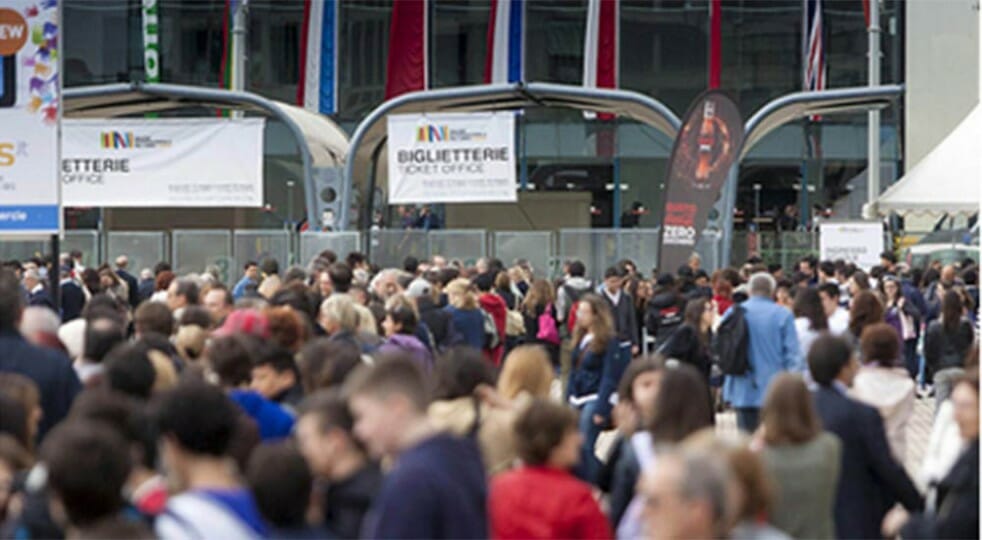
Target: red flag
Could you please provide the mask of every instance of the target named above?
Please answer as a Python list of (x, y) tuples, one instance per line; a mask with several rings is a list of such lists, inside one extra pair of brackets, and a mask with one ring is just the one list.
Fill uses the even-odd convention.
[(428, 49), (427, 45), (428, 29), (428, 0), (397, 0), (393, 5), (390, 30), (385, 92), (385, 98), (389, 99), (408, 92), (428, 89)]

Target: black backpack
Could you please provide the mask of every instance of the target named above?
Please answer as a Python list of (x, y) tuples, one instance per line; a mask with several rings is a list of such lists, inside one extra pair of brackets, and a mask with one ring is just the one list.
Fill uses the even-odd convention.
[(720, 368), (724, 375), (741, 376), (746, 374), (752, 370), (748, 358), (749, 334), (744, 310), (739, 304), (735, 304), (728, 315), (720, 324), (713, 338), (712, 346), (713, 352), (717, 357)]

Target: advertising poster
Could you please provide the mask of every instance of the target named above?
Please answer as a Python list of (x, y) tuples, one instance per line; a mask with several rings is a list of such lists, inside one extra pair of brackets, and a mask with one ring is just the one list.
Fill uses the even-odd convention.
[(389, 203), (396, 204), (455, 203), (480, 202), (517, 202), (515, 154), (514, 116), (512, 112), (496, 113), (450, 113), (393, 115), (388, 117), (388, 143)]
[(59, 233), (61, 217), (58, 187), (58, 136), (60, 88), (59, 76), (60, 12), (56, 0), (3, 0), (0, 4), (0, 235), (48, 235)]
[(820, 260), (843, 260), (867, 271), (880, 263), (880, 255), (884, 250), (884, 233), (882, 224), (877, 221), (853, 221), (851, 222), (827, 222), (819, 224), (819, 242)]
[(737, 105), (722, 91), (712, 90), (704, 93), (695, 100), (685, 117), (672, 151), (666, 174), (666, 189), (659, 258), (659, 271), (673, 272), (689, 259), (706, 224), (709, 213), (723, 186), (729, 169), (739, 154), (743, 141), (743, 124)]
[(264, 120), (260, 118), (177, 118), (169, 119), (67, 119), (63, 121), (61, 172), (63, 201), (66, 206), (141, 207), (260, 207), (263, 202), (263, 140)]

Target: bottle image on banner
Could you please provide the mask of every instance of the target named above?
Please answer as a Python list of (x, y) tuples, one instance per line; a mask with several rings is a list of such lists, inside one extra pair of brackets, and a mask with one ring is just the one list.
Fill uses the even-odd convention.
[(13, 107), (16, 103), (16, 56), (0, 56), (0, 107)]

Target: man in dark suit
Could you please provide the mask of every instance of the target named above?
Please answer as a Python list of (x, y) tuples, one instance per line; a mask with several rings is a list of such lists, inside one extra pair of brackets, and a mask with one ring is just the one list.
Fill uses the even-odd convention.
[(54, 311), (55, 307), (54, 303), (49, 293), (45, 288), (37, 269), (32, 268), (24, 271), (23, 278), (23, 286), (28, 294), (28, 305), (46, 307)]
[(81, 388), (78, 378), (68, 358), (62, 353), (52, 349), (46, 349), (35, 346), (26, 341), (17, 329), (24, 307), (20, 286), (14, 274), (5, 268), (0, 273), (0, 373), (16, 373), (28, 377), (36, 383), (40, 393), (43, 416), (39, 426), (39, 440), (53, 426), (63, 419), (67, 414), (74, 398)]
[(71, 278), (71, 267), (63, 266), (60, 270), (60, 294), (61, 300), (62, 322), (68, 322), (79, 317), (86, 302), (84, 293), (81, 287), (76, 281)]
[(816, 339), (807, 356), (812, 379), (819, 385), (813, 396), (825, 430), (838, 436), (842, 443), (841, 468), (835, 504), (836, 538), (880, 538), (883, 518), (893, 505), (899, 501), (909, 512), (923, 509), (923, 500), (901, 464), (894, 459), (889, 448), (880, 414), (877, 410), (847, 397), (846, 392), (858, 369), (851, 346), (843, 339), (826, 334)]
[(128, 301), (131, 307), (135, 309), (138, 305), (140, 300), (138, 279), (127, 271), (128, 265), (128, 257), (125, 255), (120, 255), (115, 259), (116, 268), (115, 273), (128, 285)]

